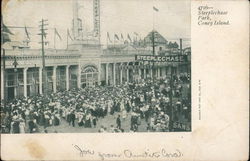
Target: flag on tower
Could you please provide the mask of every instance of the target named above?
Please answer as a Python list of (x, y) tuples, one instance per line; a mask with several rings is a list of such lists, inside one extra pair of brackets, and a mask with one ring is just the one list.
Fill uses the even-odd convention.
[(117, 34), (114, 35), (115, 39), (119, 40), (119, 38)]
[(132, 41), (132, 40), (129, 34), (128, 33), (127, 37), (130, 41), (131, 43)]
[(140, 35), (136, 32), (133, 33), (137, 36)]
[[(1, 25), (1, 32), (4, 33), (10, 34), (13, 35), (13, 34), (9, 29), (3, 22)], [(1, 16), (1, 18), (2, 23), (3, 21)]]
[(121, 40), (120, 38), (121, 42), (122, 43), (124, 44), (125, 43), (124, 38), (121, 32)]
[(153, 10), (157, 12), (160, 10), (154, 6), (153, 5)]
[(3, 22), (3, 19), (1, 14), (1, 23), (2, 21), (1, 26), (1, 44), (5, 44), (3, 43), (11, 41), (10, 37), (9, 36), (9, 35), (13, 35), (13, 34)]
[(62, 39), (56, 28), (55, 27), (54, 32), (55, 36), (58, 36), (60, 39), (61, 41)]
[(135, 36), (134, 38), (134, 42), (137, 42), (139, 34), (136, 32), (134, 32)]
[(28, 31), (26, 25), (25, 28), (25, 32), (28, 39), (30, 40), (29, 32)]
[(107, 32), (107, 40), (112, 43), (111, 39), (110, 38), (109, 32)]
[(72, 41), (73, 39), (70, 34), (68, 28), (67, 30), (67, 39), (69, 37)]

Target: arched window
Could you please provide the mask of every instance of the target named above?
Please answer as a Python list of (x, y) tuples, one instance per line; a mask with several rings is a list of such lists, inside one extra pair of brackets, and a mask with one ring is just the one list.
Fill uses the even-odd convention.
[(88, 87), (92, 87), (98, 84), (98, 70), (95, 66), (89, 65), (90, 66), (83, 67), (81, 71), (81, 87), (83, 88), (87, 86)]

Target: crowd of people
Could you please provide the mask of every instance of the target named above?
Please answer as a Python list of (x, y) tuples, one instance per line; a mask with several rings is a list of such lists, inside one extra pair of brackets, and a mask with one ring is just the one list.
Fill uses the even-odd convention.
[[(149, 79), (134, 83), (130, 83), (118, 86), (98, 86), (90, 88), (78, 89), (73, 89), (66, 91), (48, 94), (16, 99), (10, 102), (1, 102), (1, 133), (48, 133), (47, 127), (51, 127), (59, 126), (63, 121), (68, 123), (68, 125), (77, 128), (95, 128), (99, 125), (96, 132), (138, 132), (143, 121), (146, 126), (146, 131), (151, 132), (161, 132), (172, 131), (171, 125), (173, 121), (182, 121), (191, 122), (191, 100), (190, 79), (185, 75), (175, 75), (170, 83), (170, 79), (162, 79), (153, 81)], [(109, 115), (115, 116), (114, 124), (109, 127), (102, 126), (102, 122), (98, 122), (99, 119), (107, 117)], [(123, 121), (128, 119), (130, 120), (129, 131), (124, 131)], [(188, 92), (184, 94), (183, 89), (186, 88)]]

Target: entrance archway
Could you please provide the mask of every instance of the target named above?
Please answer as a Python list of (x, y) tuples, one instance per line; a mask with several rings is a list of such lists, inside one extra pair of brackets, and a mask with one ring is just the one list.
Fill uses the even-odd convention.
[(95, 87), (98, 83), (98, 70), (95, 66), (91, 65), (87, 65), (89, 66), (84, 67), (81, 72), (81, 88), (90, 87)]

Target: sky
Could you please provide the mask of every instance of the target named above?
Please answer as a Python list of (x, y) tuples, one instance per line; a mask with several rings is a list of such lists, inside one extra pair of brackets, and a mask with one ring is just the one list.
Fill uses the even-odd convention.
[[(100, 16), (101, 22), (101, 43), (106, 45), (107, 39), (107, 31), (112, 39), (114, 34), (120, 35), (123, 34), (123, 37), (127, 37), (128, 32), (132, 38), (135, 32), (139, 34), (141, 38), (145, 37), (153, 28), (156, 30), (169, 41), (178, 40), (179, 38), (183, 38), (183, 47), (189, 47), (190, 45), (191, 30), (190, 1), (188, 0), (111, 0), (101, 0)], [(39, 32), (39, 22), (42, 18), (48, 20), (48, 34), (47, 39), (50, 49), (54, 47), (54, 28), (56, 28), (62, 39), (56, 38), (56, 48), (66, 48), (67, 40), (67, 29), (71, 29), (72, 25), (73, 12), (72, 9), (72, 0), (5, 0), (5, 4), (2, 5), (3, 19), (6, 26), (33, 27), (35, 28), (27, 28), (30, 35), (31, 40), (30, 44), (32, 48), (40, 48), (39, 42), (41, 38), (37, 35)], [(83, 27), (84, 31), (91, 31), (93, 28), (93, 0), (78, 0), (80, 5), (79, 16), (83, 21)], [(15, 34), (10, 38), (21, 41), (26, 39), (26, 36), (24, 28), (9, 28)], [(152, 9), (154, 5), (159, 11), (157, 12)]]

